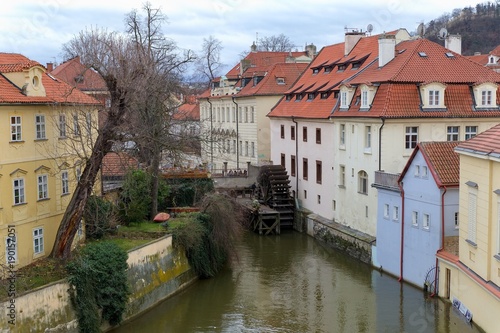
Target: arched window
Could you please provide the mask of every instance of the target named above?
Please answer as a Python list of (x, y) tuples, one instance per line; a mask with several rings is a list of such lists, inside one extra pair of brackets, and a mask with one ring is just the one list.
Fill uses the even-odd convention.
[(364, 171), (363, 170), (358, 173), (358, 192), (362, 194), (367, 194), (368, 188), (368, 174)]

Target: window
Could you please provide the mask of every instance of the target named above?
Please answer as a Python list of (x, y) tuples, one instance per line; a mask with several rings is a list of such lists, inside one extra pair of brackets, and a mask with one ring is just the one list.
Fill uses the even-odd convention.
[(438, 106), (440, 105), (440, 101), (439, 99), (440, 97), (439, 90), (429, 90), (429, 101), (428, 105), (431, 106)]
[(415, 166), (414, 170), (415, 168), (414, 176), (416, 177), (420, 177), (420, 165), (415, 165)]
[(365, 126), (365, 152), (370, 151), (371, 151), (371, 141), (372, 137), (371, 126)]
[(339, 172), (339, 186), (341, 187), (345, 187), (345, 167), (344, 165), (340, 165)]
[(460, 213), (456, 212), (454, 214), (454, 223), (455, 229), (459, 229), (459, 214)]
[(321, 92), (320, 97), (322, 99), (327, 99), (328, 97), (328, 93), (326, 92)]
[(306, 180), (308, 179), (308, 160), (307, 158), (303, 158), (303, 179)]
[(251, 157), (255, 157), (255, 143), (253, 142), (251, 142)]
[(485, 90), (481, 91), (481, 105), (484, 106), (491, 106), (492, 104), (492, 91), (490, 90)]
[(316, 142), (317, 144), (321, 144), (321, 128), (316, 128)]
[(384, 204), (383, 217), (386, 219), (390, 218), (389, 217), (389, 204)]
[(86, 119), (86, 124), (87, 134), (90, 138), (92, 131), (92, 117), (91, 113), (86, 113), (85, 117)]
[(25, 190), (24, 179), (22, 178), (18, 178), (13, 180), (14, 203), (14, 205), (17, 205), (25, 203)]
[(78, 116), (77, 114), (73, 114), (73, 134), (76, 136), (80, 135), (80, 128)]
[(78, 167), (76, 169), (76, 178), (77, 182), (79, 182), (81, 177), (81, 169), (82, 168)]
[(367, 108), (369, 107), (368, 102), (368, 92), (367, 90), (363, 90), (361, 93), (361, 108)]
[(285, 127), (284, 125), (280, 125), (280, 135), (283, 140), (285, 137)]
[(35, 118), (36, 138), (38, 140), (44, 139), (46, 138), (45, 121), (45, 116), (43, 115), (36, 115)]
[(245, 107), (244, 112), (245, 110), (245, 123), (248, 123), (249, 121), (248, 107)]
[(64, 138), (66, 137), (66, 115), (64, 114), (59, 114), (59, 137)]
[(44, 251), (44, 243), (43, 232), (43, 228), (37, 228), (33, 230), (34, 254), (42, 254)]
[(254, 123), (255, 121), (255, 112), (254, 107), (251, 107), (250, 115), (250, 119), (251, 123)]
[(308, 93), (308, 100), (313, 100), (315, 98), (315, 94), (313, 93)]
[(448, 126), (447, 129), (447, 141), (458, 141), (459, 139), (459, 126)]
[(418, 139), (418, 127), (406, 127), (405, 140), (405, 148), (408, 149), (412, 149), (416, 147)]
[(241, 123), (242, 123), (243, 119), (242, 112), (242, 107), (239, 107), (238, 109), (239, 113), (239, 117), (238, 122)]
[(393, 206), (393, 215), (392, 219), (395, 221), (398, 221), (399, 219), (399, 207), (397, 206)]
[(347, 100), (347, 92), (345, 91), (341, 91), (340, 94), (341, 103), (340, 107), (342, 108), (346, 108), (348, 107)]
[(277, 77), (279, 78), (276, 78), (276, 83), (279, 85), (284, 85), (285, 83), (285, 79), (281, 77)]
[(69, 184), (68, 171), (64, 170), (61, 174), (61, 180), (62, 194), (64, 195), (69, 194)]
[(430, 215), (424, 213), (423, 216), (422, 226), (423, 228), (428, 230), (430, 227)]
[(286, 101), (290, 101), (292, 99), (292, 95), (291, 94), (287, 94), (289, 95), (286, 95)]
[(307, 190), (304, 190), (304, 199), (307, 199)]
[(303, 141), (306, 142), (307, 142), (307, 127), (304, 126), (303, 129)]
[(286, 158), (285, 154), (282, 153), (281, 156), (280, 162), (281, 166), (285, 167), (286, 169)]
[(290, 131), (291, 136), (291, 140), (295, 140), (295, 126), (291, 126), (291, 133)]
[(424, 178), (428, 178), (428, 167), (426, 166), (422, 166), (421, 171), (421, 177)]
[(296, 174), (296, 159), (295, 155), (291, 155), (291, 176), (295, 176)]
[(232, 153), (235, 154), (236, 154), (236, 140), (233, 140), (232, 149)]
[(340, 136), (339, 140), (340, 146), (345, 146), (345, 136), (346, 130), (345, 132), (346, 127), (345, 124), (340, 124), (340, 130), (339, 132)]
[(237, 114), (236, 109), (234, 106), (232, 109), (232, 122), (235, 123), (237, 118)]
[(226, 122), (231, 122), (230, 117), (230, 108), (228, 107), (226, 107)]
[(38, 189), (38, 200), (48, 199), (48, 177), (45, 173), (44, 175), (40, 175), (37, 177)]
[(320, 204), (321, 204), (321, 195), (317, 195), (317, 203)]
[(322, 161), (316, 161), (316, 183), (321, 184), (322, 182)]
[(318, 74), (319, 72), (319, 68), (313, 68), (313, 74)]
[(469, 193), (468, 198), (468, 233), (467, 240), (468, 240), (475, 244), (476, 242), (476, 235), (477, 213), (477, 195), (474, 193)]
[(245, 156), (249, 156), (249, 145), (248, 141), (245, 141)]
[(239, 141), (239, 155), (242, 156), (243, 156), (243, 145), (242, 141)]
[(414, 211), (412, 213), (412, 225), (418, 227), (418, 212)]
[(296, 101), (298, 101), (302, 100), (303, 96), (303, 94), (297, 94), (296, 97)]
[(358, 174), (358, 192), (362, 194), (367, 194), (368, 188), (368, 176), (366, 172), (364, 171), (360, 171)]
[(477, 135), (478, 127), (476, 126), (466, 126), (465, 129), (465, 140), (467, 140), (476, 136)]
[(21, 117), (19, 116), (12, 116), (11, 119), (11, 141), (22, 141), (22, 137), (21, 132), (22, 129), (21, 124)]

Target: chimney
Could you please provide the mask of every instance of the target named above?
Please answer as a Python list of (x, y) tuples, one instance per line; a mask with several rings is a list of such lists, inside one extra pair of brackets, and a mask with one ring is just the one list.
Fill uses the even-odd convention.
[(251, 46), (251, 52), (256, 52), (257, 51), (257, 47), (254, 41), (253, 44)]
[(316, 53), (317, 48), (316, 47), (315, 45), (311, 43), (311, 44), (306, 46), (306, 54), (309, 58), (313, 59)]
[(53, 63), (48, 63), (46, 64), (47, 72), (49, 72), (49, 73), (53, 71), (54, 67), (53, 69)]
[(378, 54), (379, 62), (379, 67), (382, 67), (391, 61), (395, 56), (395, 50), (396, 42), (395, 35), (391, 35), (381, 34), (378, 40), (379, 48), (379, 56)]
[(481, 52), (474, 52), (474, 56), (482, 55), (481, 54)]
[(344, 55), (347, 56), (352, 50), (360, 39), (365, 36), (365, 32), (352, 31), (350, 32), (346, 32), (345, 35), (345, 50)]
[(445, 42), (445, 47), (451, 51), (455, 52), (456, 53), (461, 54), (461, 36), (458, 34), (453, 34), (455, 35), (450, 34), (446, 37)]

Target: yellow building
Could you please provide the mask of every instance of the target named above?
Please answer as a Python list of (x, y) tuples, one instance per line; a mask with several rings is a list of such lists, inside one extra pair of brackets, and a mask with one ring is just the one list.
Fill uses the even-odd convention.
[(451, 254), (446, 250), (438, 252), (439, 268), (439, 295), (450, 300), (466, 317), (470, 318), (487, 332), (499, 332), (498, 316), (500, 312), (500, 124), (457, 146), (455, 150), (460, 156), (459, 253), (458, 257)]
[(44, 66), (19, 54), (0, 53), (0, 123), (2, 127), (0, 143), (0, 237), (4, 245), (0, 247), (0, 260), (14, 268), (19, 268), (50, 254), (60, 222), (84, 165), (85, 157), (96, 135), (98, 101), (47, 73)]

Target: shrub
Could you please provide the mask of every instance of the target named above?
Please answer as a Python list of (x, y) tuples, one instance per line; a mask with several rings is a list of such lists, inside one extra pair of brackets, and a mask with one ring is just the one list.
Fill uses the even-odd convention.
[(188, 178), (186, 179), (168, 179), (167, 181), (170, 189), (170, 193), (167, 199), (167, 205), (170, 207), (179, 207), (196, 205), (206, 194), (213, 191), (214, 187), (212, 179), (204, 178)]
[(132, 170), (127, 173), (119, 196), (118, 209), (120, 220), (126, 225), (132, 222), (139, 222), (148, 218), (150, 208), (151, 204), (150, 187), (151, 182), (149, 174), (141, 170)]
[[(95, 333), (100, 332), (100, 325), (103, 319), (114, 325), (118, 324), (122, 319), (122, 315), (126, 308), (127, 299), (130, 293), (126, 274), (128, 254), (114, 243), (108, 242), (89, 243), (74, 260), (67, 265), (69, 276), (68, 280), (70, 285), (69, 293), (73, 306), (76, 310), (79, 326), (79, 331), (83, 333)], [(101, 317), (98, 315), (101, 310)]]
[(102, 238), (105, 234), (113, 229), (112, 223), (113, 205), (109, 201), (97, 196), (93, 195), (89, 197), (89, 198), (86, 204), (83, 217), (85, 221), (86, 228), (85, 230), (87, 239), (98, 239)]

